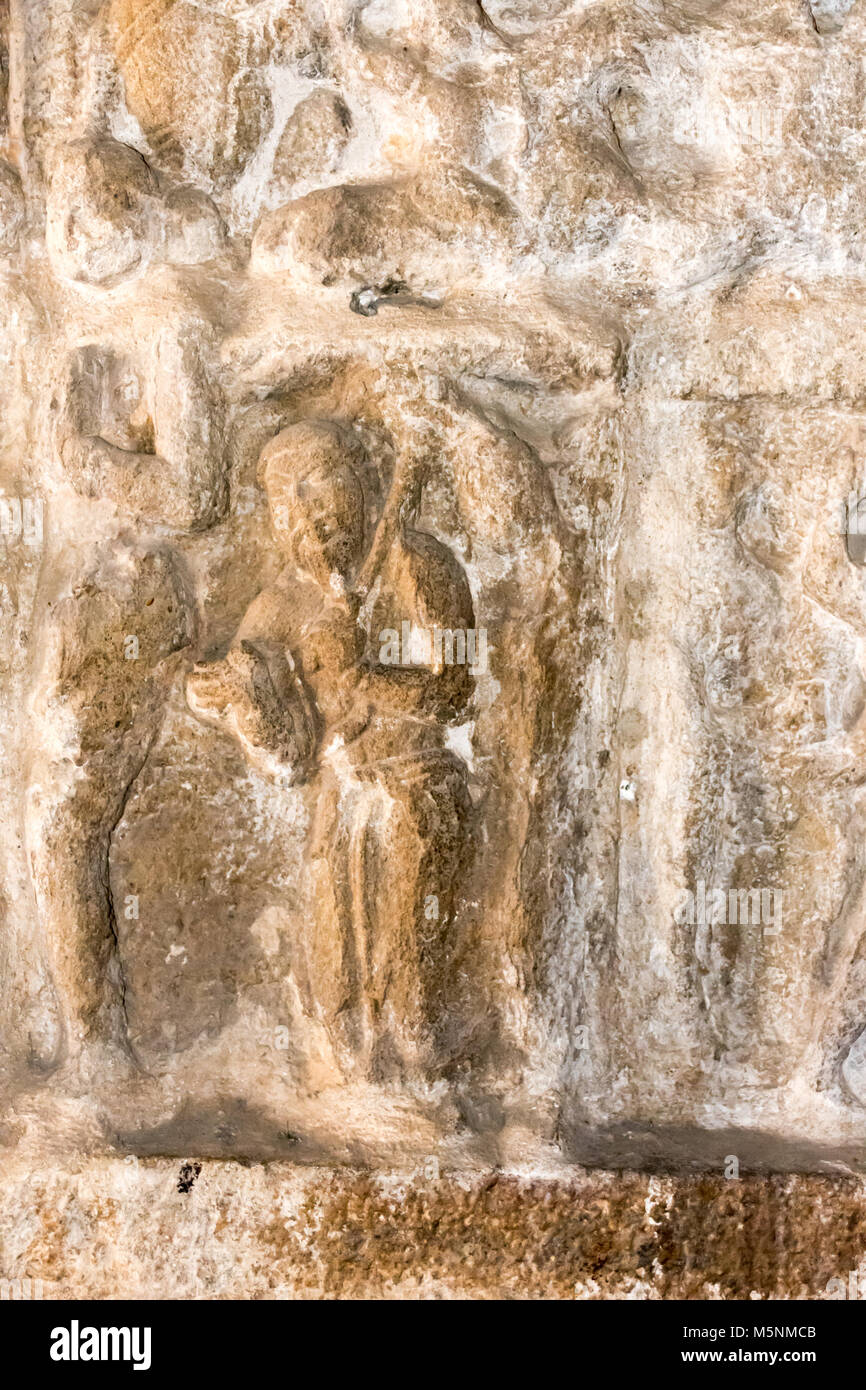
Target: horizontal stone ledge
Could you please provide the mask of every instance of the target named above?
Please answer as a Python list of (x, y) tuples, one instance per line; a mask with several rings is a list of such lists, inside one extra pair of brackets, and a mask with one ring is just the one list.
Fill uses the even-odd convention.
[(654, 1177), (643, 1174), (581, 1171), (565, 1179), (496, 1173), (439, 1174), (433, 1156), (413, 1174), (375, 1174), (358, 1171), (213, 1161), (93, 1160), (76, 1170), (8, 1171), (0, 1186), (0, 1278), (11, 1282), (13, 1295), (58, 1299), (148, 1298), (225, 1299), (333, 1298), (777, 1299), (834, 1297), (866, 1256), (866, 1182), (846, 1177)]

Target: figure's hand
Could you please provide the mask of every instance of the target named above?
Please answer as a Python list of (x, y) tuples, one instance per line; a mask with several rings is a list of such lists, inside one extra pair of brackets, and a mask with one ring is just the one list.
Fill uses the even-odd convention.
[(197, 665), (187, 679), (187, 699), (192, 712), (209, 722), (218, 724), (237, 737), (253, 762), (294, 781), (304, 780), (312, 768), (317, 741), (316, 711), (306, 694), (288, 655), (244, 641), (222, 661)]
[(224, 720), (229, 714), (245, 697), (240, 674), (228, 660), (197, 664), (187, 679), (186, 692), (189, 705), (193, 712), (199, 716), (211, 720)]
[(250, 700), (244, 709), (238, 710), (232, 721), (239, 736), (251, 754), (262, 754), (282, 765), (283, 770), (292, 769), (292, 780), (302, 780), (308, 775), (315, 754), (318, 738), (316, 709), (297, 672), (291, 654), (277, 643), (243, 641), (232, 654), (236, 670), (250, 690)]

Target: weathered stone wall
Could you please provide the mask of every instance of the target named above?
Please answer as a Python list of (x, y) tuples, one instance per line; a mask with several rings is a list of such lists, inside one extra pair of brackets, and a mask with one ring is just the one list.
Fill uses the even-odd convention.
[[(837, 1264), (827, 1231), (859, 1208), (866, 1115), (866, 824), (860, 756), (866, 749), (865, 491), (866, 9), (847, 0), (140, 0), (9, 0), (0, 6), (0, 821), (0, 1019), (3, 1173), (30, 1172), (39, 1193), (24, 1216), (4, 1197), (14, 1276), (42, 1277), (28, 1220), (58, 1221), (45, 1258), (71, 1286), (111, 1294), (111, 1266), (85, 1276), (62, 1223), (80, 1171), (91, 1213), (104, 1201), (141, 1288), (167, 1294), (182, 1277), (142, 1250), (181, 1205), (159, 1195), (180, 1162), (200, 1163), (213, 1215), (229, 1161), (242, 1161), (241, 1241), (257, 1269), (248, 1288), (227, 1271), (232, 1244), (202, 1218), (204, 1294), (408, 1289), (409, 1273), (368, 1234), (383, 1204), (436, 1291), (522, 1291), (499, 1229), (533, 1252), (524, 1293), (591, 1284), (600, 1241), (599, 1292), (699, 1297), (822, 1290)], [(338, 1241), (366, 1250), (360, 1274), (323, 1252), (309, 1291), (292, 1252), (266, 1235), (280, 1198), (324, 1203)], [(742, 1221), (782, 1246), (775, 1260), (700, 1253)], [(432, 1164), (451, 1176), (429, 1197), (392, 1198), (390, 1183)], [(478, 1270), (452, 1271), (465, 1202), (479, 1223)], [(800, 1227), (825, 1243), (807, 1269), (795, 1225), (813, 1195), (823, 1216)], [(600, 1169), (672, 1175), (595, 1178)]]

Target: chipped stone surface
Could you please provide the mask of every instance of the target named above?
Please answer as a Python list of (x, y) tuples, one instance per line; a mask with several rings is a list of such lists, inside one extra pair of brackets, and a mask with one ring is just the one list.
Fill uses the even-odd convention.
[[(866, 11), (853, 0), (320, 0), (0, 0), (0, 767), (0, 1136), (5, 1174), (44, 1173), (37, 1211), (59, 1222), (80, 1174), (91, 1203), (116, 1203), (118, 1247), (156, 1294), (180, 1285), (141, 1248), (172, 1210), (159, 1185), (186, 1163), (189, 1199), (241, 1175), (236, 1219), (261, 1259), (273, 1202), (323, 1202), (339, 1239), (386, 1214), (409, 1245), (436, 1221), (455, 1260), (464, 1201), (480, 1213), (480, 1274), (456, 1273), (425, 1253), (432, 1292), (515, 1292), (517, 1275), (500, 1267), (498, 1219), (537, 1252), (583, 1203), (610, 1203), (576, 1256), (555, 1255), (557, 1290), (592, 1277), (591, 1241), (641, 1242), (649, 1172), (665, 1174), (665, 1220), (647, 1234), (650, 1265), (614, 1262), (598, 1296), (622, 1296), (633, 1274), (648, 1297), (749, 1296), (740, 1264), (705, 1275), (660, 1251), (710, 1240), (706, 1200), (722, 1233), (752, 1221), (775, 1229), (779, 1264), (755, 1269), (750, 1292), (818, 1295), (826, 1262), (804, 1269), (792, 1220), (813, 1194), (828, 1227), (859, 1207), (866, 1121), (866, 822), (859, 754), (866, 751), (866, 382), (863, 167), (866, 156)], [(362, 1293), (408, 1285), (381, 1250), (350, 1278), (323, 1261), (309, 1290), (293, 1264), (251, 1290)], [(19, 1276), (33, 1253), (9, 1194), (1, 1202)], [(406, 1177), (431, 1163), (451, 1176), (427, 1203)], [(236, 1296), (215, 1232), (214, 1266), (203, 1296)], [(50, 1257), (80, 1282), (61, 1222)]]

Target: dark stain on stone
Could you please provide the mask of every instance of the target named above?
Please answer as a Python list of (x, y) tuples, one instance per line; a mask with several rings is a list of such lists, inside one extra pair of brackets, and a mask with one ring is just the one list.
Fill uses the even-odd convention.
[(178, 1192), (185, 1194), (190, 1192), (195, 1182), (201, 1171), (201, 1163), (194, 1163), (186, 1162), (181, 1165), (177, 1186)]

